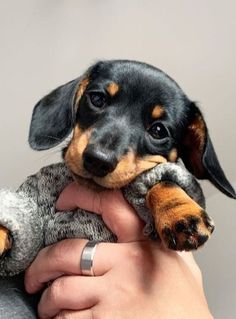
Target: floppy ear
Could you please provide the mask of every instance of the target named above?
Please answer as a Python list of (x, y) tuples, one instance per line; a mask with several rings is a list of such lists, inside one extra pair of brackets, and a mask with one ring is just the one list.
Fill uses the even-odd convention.
[(235, 192), (233, 188), (227, 179), (221, 167), (216, 154), (208, 132), (206, 124), (200, 111), (196, 105), (192, 102), (193, 111), (193, 115), (188, 126), (183, 138), (181, 150), (180, 154), (182, 159), (188, 170), (194, 174), (197, 178), (202, 179), (207, 179), (211, 181), (218, 189), (229, 197), (236, 198)]
[(70, 133), (74, 126), (75, 108), (76, 103), (83, 93), (83, 91), (88, 83), (87, 79), (78, 78), (70, 82), (57, 88), (39, 101), (34, 108), (30, 125), (29, 140), (30, 147), (36, 150), (45, 150), (53, 147), (61, 143)]

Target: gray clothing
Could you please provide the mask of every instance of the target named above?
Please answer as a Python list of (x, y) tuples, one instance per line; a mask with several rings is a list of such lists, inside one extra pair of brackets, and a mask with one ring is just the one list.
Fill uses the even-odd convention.
[(27, 294), (24, 290), (24, 278), (23, 273), (13, 277), (1, 278), (0, 281), (0, 319), (33, 319), (37, 318), (37, 304), (39, 300), (40, 295), (31, 295)]
[[(22, 279), (18, 280), (8, 278), (23, 272), (31, 263), (41, 248), (66, 238), (86, 238), (90, 240), (95, 240), (112, 242), (117, 240), (115, 237), (105, 225), (100, 216), (80, 209), (68, 212), (57, 212), (55, 208), (55, 203), (61, 191), (73, 180), (70, 172), (64, 163), (58, 163), (42, 168), (38, 173), (27, 178), (27, 179), (16, 192), (5, 190), (0, 190), (0, 224), (9, 229), (13, 240), (13, 246), (10, 252), (0, 259), (0, 299), (0, 318), (31, 318), (30, 315), (25, 316), (25, 310), (32, 314), (32, 310), (22, 289)], [(148, 171), (142, 174), (127, 186), (122, 189), (124, 196), (135, 209), (140, 217), (145, 221), (144, 234), (153, 238), (157, 238), (157, 234), (155, 230), (152, 216), (144, 203), (148, 190), (160, 181), (170, 181), (176, 183), (181, 187), (197, 202), (204, 208), (205, 203), (202, 191), (196, 179), (186, 170), (181, 162), (176, 164), (170, 163), (160, 164)], [(21, 310), (15, 317), (14, 313), (16, 304), (18, 304)], [(5, 315), (7, 312), (6, 308), (11, 311), (11, 315)]]

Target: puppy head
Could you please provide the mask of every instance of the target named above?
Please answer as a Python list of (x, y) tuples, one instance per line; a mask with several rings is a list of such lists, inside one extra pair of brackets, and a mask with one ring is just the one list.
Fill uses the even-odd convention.
[(116, 60), (98, 62), (87, 71), (83, 76), (68, 83), (58, 88), (42, 99), (35, 107), (32, 118), (29, 137), (29, 142), (32, 148), (37, 150), (48, 149), (60, 143), (73, 131), (73, 136), (68, 146), (63, 152), (65, 161), (75, 175), (92, 180), (99, 185), (110, 188), (119, 188), (127, 184), (144, 171), (166, 161), (175, 161), (180, 156), (189, 170), (198, 178), (207, 178), (219, 189), (230, 197), (235, 197), (235, 193), (225, 176), (216, 156), (203, 116), (197, 106), (191, 102), (176, 83), (162, 71), (149, 65), (134, 61)]

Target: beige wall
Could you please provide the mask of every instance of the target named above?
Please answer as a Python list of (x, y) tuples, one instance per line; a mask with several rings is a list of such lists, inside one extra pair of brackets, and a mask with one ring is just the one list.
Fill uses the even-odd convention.
[[(0, 0), (0, 91), (1, 95), (0, 114), (0, 135), (1, 155), (0, 186), (16, 187), (28, 175), (36, 171), (42, 166), (59, 159), (60, 149), (37, 154), (30, 150), (26, 142), (31, 111), (34, 104), (41, 96), (58, 85), (75, 77), (96, 59), (111, 58), (126, 58), (146, 61), (161, 68), (174, 77), (192, 99), (199, 101), (204, 111), (217, 152), (227, 174), (236, 187), (235, 151), (236, 139), (235, 117), (236, 71), (235, 67), (236, 49), (236, 21), (235, 17), (236, 7), (235, 1), (200, 0), (196, 1), (186, 0), (171, 1), (125, 0), (114, 1), (110, 0), (46, 0)], [(208, 210), (216, 222), (216, 230), (212, 239), (198, 255), (198, 259), (203, 271), (208, 299), (216, 318), (236, 318), (236, 274), (235, 265), (236, 261), (235, 244), (236, 206), (234, 201), (226, 198), (207, 183), (204, 187), (208, 200)]]

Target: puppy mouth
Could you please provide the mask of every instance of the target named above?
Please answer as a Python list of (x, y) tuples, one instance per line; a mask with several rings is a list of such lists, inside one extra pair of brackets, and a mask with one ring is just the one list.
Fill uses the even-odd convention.
[(93, 189), (97, 191), (101, 191), (105, 189), (103, 188), (108, 188), (101, 185), (94, 180), (92, 175), (86, 172), (80, 173), (80, 176), (79, 174), (72, 171), (71, 170), (73, 178), (78, 184), (83, 185), (91, 189)]
[(83, 165), (79, 166), (83, 169), (78, 170), (74, 170), (69, 166), (72, 172), (74, 178), (78, 183), (82, 183), (90, 187), (95, 188), (100, 187), (98, 188), (117, 189), (123, 187), (128, 184), (143, 172), (148, 170), (154, 167), (159, 164), (167, 162), (167, 160), (163, 157), (158, 155), (148, 156), (144, 159), (136, 158), (133, 153), (128, 154), (130, 155), (124, 157), (118, 164), (116, 168), (111, 172), (102, 177), (93, 174), (85, 169)]

